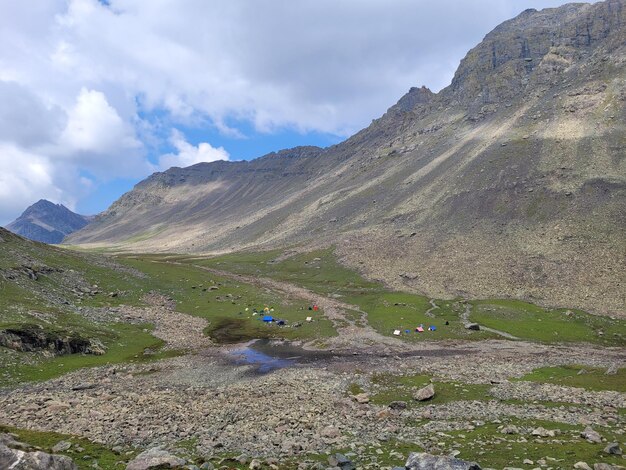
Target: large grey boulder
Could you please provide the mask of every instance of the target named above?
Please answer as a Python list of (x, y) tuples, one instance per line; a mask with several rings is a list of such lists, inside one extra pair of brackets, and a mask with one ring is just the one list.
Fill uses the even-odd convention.
[(127, 465), (126, 470), (146, 470), (158, 468), (179, 468), (186, 464), (186, 460), (173, 455), (168, 452), (157, 447), (156, 447), (141, 453)]
[(78, 470), (78, 468), (70, 458), (65, 456), (54, 455), (39, 451), (35, 452), (27, 452), (17, 449), (12, 449), (3, 444), (0, 444), (0, 469), (23, 470)]
[(413, 398), (418, 401), (424, 401), (432, 399), (435, 395), (435, 391), (434, 386), (432, 383), (420, 389), (414, 393)]
[(594, 430), (590, 427), (588, 425), (581, 433), (581, 437), (592, 443), (600, 443), (602, 442), (602, 438), (599, 433)]
[(426, 453), (411, 453), (406, 463), (406, 469), (413, 470), (481, 470), (481, 468), (476, 462), (469, 462), (447, 456), (437, 456)]
[(614, 443), (610, 443), (605, 447), (604, 452), (611, 455), (622, 455), (622, 451), (620, 447), (619, 448), (619, 443), (615, 442)]

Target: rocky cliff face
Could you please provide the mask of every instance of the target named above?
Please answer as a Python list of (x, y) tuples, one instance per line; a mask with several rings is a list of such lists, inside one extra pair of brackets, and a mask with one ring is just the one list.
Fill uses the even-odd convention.
[(74, 213), (61, 204), (55, 204), (45, 200), (40, 200), (25, 210), (23, 214), (17, 219), (6, 227), (17, 234), (33, 240), (51, 244), (58, 244), (69, 234), (74, 232), (86, 226), (92, 218)]
[(326, 149), (304, 148), (285, 151), (249, 162), (203, 164), (153, 175), (119, 200), (93, 224), (71, 237), (71, 243), (120, 244), (130, 250), (217, 251), (299, 245), (312, 246), (335, 244), (344, 261), (394, 286), (435, 295), (508, 296), (617, 314), (626, 302), (624, 284), (626, 277), (626, 82), (626, 0), (610, 0), (594, 4), (573, 4), (541, 11), (529, 10), (497, 27), (463, 59), (451, 85), (436, 95), (425, 88), (413, 88), (381, 118), (341, 144)]

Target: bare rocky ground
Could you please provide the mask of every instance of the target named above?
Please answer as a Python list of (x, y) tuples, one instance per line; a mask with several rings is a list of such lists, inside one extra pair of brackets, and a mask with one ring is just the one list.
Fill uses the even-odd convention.
[[(306, 463), (306, 456), (348, 449), (363, 468), (385, 468), (378, 459), (398, 451), (388, 449), (389, 442), (404, 442), (434, 453), (442, 453), (441, 433), (466, 430), (514, 419), (551, 421), (555, 423), (588, 425), (624, 435), (626, 417), (617, 410), (626, 407), (626, 394), (613, 391), (591, 391), (579, 388), (510, 381), (540, 366), (571, 364), (607, 368), (623, 365), (626, 357), (623, 349), (600, 349), (588, 345), (554, 346), (512, 341), (444, 342), (410, 345), (394, 340), (379, 342), (368, 328), (351, 325), (345, 338), (332, 345), (335, 356), (259, 375), (252, 366), (234, 365), (230, 353), (233, 347), (215, 347), (203, 334), (206, 321), (176, 312), (166, 298), (153, 294), (148, 308), (121, 307), (116, 312), (120, 319), (155, 323), (155, 335), (168, 342), (168, 347), (186, 351), (183, 355), (150, 364), (113, 366), (79, 370), (48, 382), (24, 385), (0, 391), (0, 424), (22, 428), (79, 435), (112, 447), (150, 448), (159, 445), (180, 453), (181, 442), (191, 443), (193, 454), (206, 458), (222, 455), (236, 455), (269, 463), (295, 459)], [(379, 386), (371, 379), (382, 373), (398, 375), (425, 374), (439, 381), (467, 384), (488, 384), (487, 395), (481, 399), (406, 407), (371, 403), (369, 397)], [(338, 320), (346, 306), (331, 299), (310, 299), (323, 302), (324, 311)], [(351, 392), (356, 383), (365, 393), (357, 398)], [(315, 463), (300, 465), (305, 468), (318, 468)], [(296, 292), (306, 298), (309, 292)]]

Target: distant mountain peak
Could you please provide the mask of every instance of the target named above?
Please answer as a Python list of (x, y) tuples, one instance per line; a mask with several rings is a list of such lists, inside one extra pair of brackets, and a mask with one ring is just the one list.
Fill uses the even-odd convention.
[(41, 242), (54, 244), (59, 243), (68, 235), (82, 228), (88, 224), (91, 219), (91, 217), (74, 213), (63, 205), (54, 203), (45, 199), (41, 199), (23, 211), (21, 216), (7, 226), (10, 231), (30, 239)]

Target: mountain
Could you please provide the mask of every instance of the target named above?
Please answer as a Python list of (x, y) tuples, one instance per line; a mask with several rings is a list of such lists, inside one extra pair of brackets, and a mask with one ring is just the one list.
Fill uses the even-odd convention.
[(93, 217), (80, 215), (73, 212), (60, 204), (55, 204), (46, 200), (40, 200), (28, 208), (16, 220), (9, 224), (6, 228), (15, 233), (22, 236), (33, 240), (51, 244), (58, 244), (68, 235), (86, 226)]
[(626, 0), (609, 0), (593, 4), (571, 4), (541, 11), (529, 10), (495, 28), (462, 60), (450, 86), (435, 94), (426, 88), (413, 88), (381, 117), (343, 143), (327, 148), (302, 147), (270, 154), (253, 161), (204, 163), (153, 174), (119, 199), (86, 228), (68, 237), (71, 243), (114, 246), (131, 251), (218, 252), (248, 249), (334, 246), (343, 262), (392, 286), (436, 296), (513, 297), (550, 305), (565, 305), (602, 313), (621, 314), (626, 300), (626, 41)]

